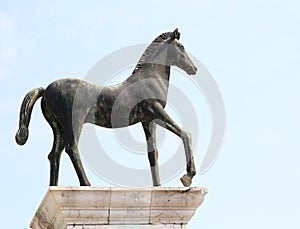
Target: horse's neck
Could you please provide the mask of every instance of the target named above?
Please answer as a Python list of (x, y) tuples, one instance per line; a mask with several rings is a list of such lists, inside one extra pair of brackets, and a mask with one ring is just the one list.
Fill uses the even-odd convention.
[(161, 79), (166, 80), (168, 82), (169, 82), (170, 72), (170, 66), (162, 65), (154, 64), (156, 65), (153, 65), (154, 72), (156, 69), (156, 72), (160, 75)]
[(159, 80), (169, 81), (170, 73), (170, 66), (163, 65), (157, 64), (144, 64), (139, 71), (137, 71), (129, 78), (132, 78), (132, 80), (141, 80), (153, 78), (157, 78)]
[(167, 66), (155, 64), (148, 64), (143, 66), (137, 71), (136, 71), (128, 78), (122, 83), (120, 85), (117, 90), (124, 90), (124, 88), (128, 88), (132, 86), (135, 87), (141, 87), (143, 92), (145, 96), (149, 96), (149, 98), (156, 98), (166, 101), (168, 92), (170, 73), (170, 66)]

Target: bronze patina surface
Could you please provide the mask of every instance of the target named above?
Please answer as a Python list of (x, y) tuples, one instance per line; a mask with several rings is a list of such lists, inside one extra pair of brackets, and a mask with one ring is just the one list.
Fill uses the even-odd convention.
[(187, 54), (183, 46), (179, 41), (180, 34), (177, 30), (161, 34), (148, 46), (134, 70), (131, 76), (121, 83), (113, 86), (105, 86), (93, 84), (79, 79), (67, 78), (54, 81), (46, 88), (37, 88), (27, 93), (21, 105), (19, 127), (15, 137), (16, 141), (19, 145), (24, 145), (28, 137), (28, 128), (33, 107), (37, 100), (42, 96), (41, 105), (43, 114), (53, 131), (54, 138), (53, 147), (48, 157), (50, 164), (50, 186), (57, 186), (60, 159), (63, 149), (69, 155), (78, 176), (81, 186), (91, 185), (83, 168), (78, 149), (78, 143), (82, 128), (84, 123), (91, 123), (108, 128), (115, 128), (124, 127), (138, 123), (142, 124), (147, 142), (148, 156), (151, 168), (153, 186), (160, 186), (160, 181), (158, 167), (158, 153), (156, 145), (155, 134), (156, 125), (160, 125), (182, 138), (185, 150), (187, 167), (187, 174), (180, 179), (185, 186), (190, 186), (193, 177), (196, 173), (191, 144), (191, 135), (176, 124), (164, 109), (166, 105), (169, 84), (170, 66), (177, 66), (190, 75), (196, 74), (197, 69)]

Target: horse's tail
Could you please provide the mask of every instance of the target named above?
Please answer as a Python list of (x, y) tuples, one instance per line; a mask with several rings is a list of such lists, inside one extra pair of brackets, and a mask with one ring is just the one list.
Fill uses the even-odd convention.
[(19, 128), (15, 136), (15, 141), (16, 139), (17, 144), (21, 145), (25, 144), (28, 138), (28, 128), (30, 120), (33, 107), (35, 103), (38, 99), (44, 95), (45, 89), (43, 88), (37, 88), (27, 93), (23, 100), (20, 111), (20, 113)]

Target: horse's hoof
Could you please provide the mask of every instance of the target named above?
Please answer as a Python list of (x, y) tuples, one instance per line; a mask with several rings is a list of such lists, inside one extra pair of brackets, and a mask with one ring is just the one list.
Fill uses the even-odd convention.
[(191, 177), (190, 177), (186, 174), (187, 175), (183, 175), (180, 179), (182, 183), (185, 187), (189, 187), (191, 185), (192, 181)]
[(84, 181), (86, 182), (80, 182), (80, 186), (91, 186), (90, 182), (88, 181)]

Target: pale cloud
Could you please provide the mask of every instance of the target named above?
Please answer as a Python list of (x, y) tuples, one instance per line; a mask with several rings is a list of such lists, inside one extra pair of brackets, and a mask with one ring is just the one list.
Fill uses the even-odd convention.
[(5, 62), (10, 60), (16, 57), (16, 54), (17, 52), (15, 48), (5, 48), (1, 50), (0, 51), (0, 60), (5, 61)]
[(16, 36), (16, 30), (15, 26), (14, 13), (12, 12), (4, 11), (0, 11), (0, 80), (3, 80), (8, 78), (11, 74), (11, 64), (15, 60), (17, 55)]
[(2, 79), (3, 81), (6, 77), (7, 78), (8, 75), (10, 75), (10, 71), (6, 68), (4, 68), (0, 67), (0, 83)]
[(0, 10), (0, 34), (5, 33), (12, 32), (14, 29), (14, 23), (12, 18), (12, 14), (11, 16), (10, 14), (6, 12), (1, 12)]

